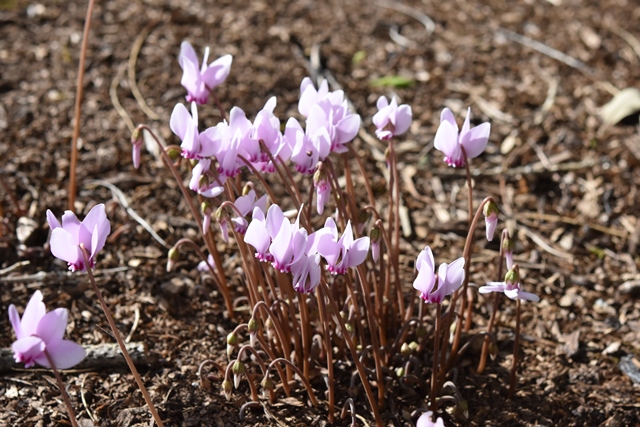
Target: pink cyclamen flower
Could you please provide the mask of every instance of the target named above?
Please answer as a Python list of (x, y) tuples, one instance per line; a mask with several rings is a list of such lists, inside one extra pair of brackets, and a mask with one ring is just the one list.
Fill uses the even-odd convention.
[(184, 73), (180, 83), (187, 89), (188, 93), (186, 97), (187, 102), (195, 102), (199, 104), (206, 104), (208, 100), (208, 96), (211, 90), (222, 83), (228, 76), (232, 62), (232, 55), (225, 55), (208, 65), (209, 48), (205, 47), (205, 52), (201, 68), (195, 50), (189, 42), (182, 42), (178, 61)]
[(63, 339), (68, 317), (67, 309), (59, 308), (47, 314), (41, 291), (36, 291), (30, 300), (21, 319), (16, 308), (13, 304), (9, 306), (9, 318), (16, 335), (17, 340), (12, 344), (15, 362), (24, 363), (26, 368), (32, 367), (36, 364), (47, 367), (52, 367), (45, 353), (46, 350), (52, 360), (56, 369), (68, 369), (82, 361), (85, 357), (85, 351), (80, 345), (68, 340)]
[(317, 244), (314, 245), (318, 253), (324, 257), (327, 263), (327, 270), (333, 274), (345, 274), (349, 268), (357, 266), (364, 262), (369, 251), (370, 243), (370, 238), (366, 236), (354, 240), (351, 223), (349, 220), (342, 235), (338, 240), (338, 232), (334, 219), (330, 217), (326, 220), (324, 228), (317, 231)]
[(107, 218), (104, 204), (100, 204), (93, 207), (81, 223), (72, 211), (66, 211), (62, 217), (62, 225), (51, 211), (47, 210), (47, 221), (52, 231), (50, 242), (51, 251), (54, 256), (67, 262), (71, 271), (84, 271), (86, 268), (80, 247), (81, 243), (88, 253), (88, 260), (92, 269), (95, 265), (95, 256), (104, 246), (107, 237), (110, 233), (110, 224)]
[(381, 96), (377, 102), (378, 111), (373, 117), (373, 122), (377, 128), (375, 132), (377, 137), (382, 140), (388, 140), (397, 135), (403, 134), (408, 130), (412, 120), (412, 110), (410, 106), (406, 104), (398, 106), (395, 96), (393, 97), (390, 104), (385, 96)]
[(423, 413), (420, 417), (417, 422), (416, 427), (444, 427), (444, 423), (441, 417), (437, 418), (438, 419), (434, 422), (432, 421), (432, 417), (433, 413), (430, 411)]
[(444, 160), (449, 166), (458, 167), (464, 167), (465, 163), (461, 148), (464, 147), (467, 159), (471, 159), (480, 155), (485, 149), (487, 145), (490, 131), (490, 123), (486, 122), (472, 128), (470, 126), (470, 107), (468, 110), (462, 129), (458, 133), (458, 127), (453, 114), (447, 107), (441, 112), (441, 121), (435, 136), (434, 147), (445, 154)]
[(421, 292), (421, 298), (430, 303), (441, 303), (445, 297), (451, 294), (461, 287), (465, 276), (464, 268), (465, 260), (461, 257), (449, 264), (441, 263), (436, 276), (434, 259), (431, 249), (427, 246), (419, 255), (416, 262), (416, 266), (418, 274), (412, 286)]

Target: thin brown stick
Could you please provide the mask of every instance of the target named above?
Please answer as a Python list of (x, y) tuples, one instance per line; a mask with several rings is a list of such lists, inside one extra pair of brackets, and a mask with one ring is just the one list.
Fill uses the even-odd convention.
[(520, 299), (516, 299), (516, 325), (514, 341), (514, 347), (513, 360), (510, 377), (509, 398), (513, 397), (515, 393), (517, 381), (517, 370), (519, 359), (520, 332), (521, 305)]
[(83, 91), (83, 83), (85, 71), (85, 64), (88, 41), (92, 15), (94, 4), (94, 0), (89, 0), (85, 22), (78, 69), (77, 89), (76, 93), (74, 117), (74, 129), (72, 139), (69, 179), (68, 200), (68, 209), (75, 212), (75, 207), (74, 209), (77, 188), (76, 186), (77, 150), (77, 142), (80, 130), (80, 125), (81, 107)]

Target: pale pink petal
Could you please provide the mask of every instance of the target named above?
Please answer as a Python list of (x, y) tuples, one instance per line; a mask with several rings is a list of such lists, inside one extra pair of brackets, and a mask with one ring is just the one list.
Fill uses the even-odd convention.
[(184, 139), (187, 131), (188, 126), (192, 119), (190, 114), (186, 107), (182, 104), (178, 103), (174, 108), (170, 118), (170, 127), (173, 132), (182, 140)]
[(35, 334), (39, 323), (46, 313), (46, 308), (43, 299), (42, 293), (39, 290), (34, 293), (26, 307), (21, 320), (21, 333), (24, 334), (20, 338)]
[(412, 120), (412, 111), (411, 106), (405, 104), (399, 106), (396, 116), (396, 120), (394, 134), (396, 135), (400, 135), (406, 132), (409, 128), (411, 124)]
[(414, 288), (421, 292), (421, 297), (426, 300), (432, 291), (435, 285), (436, 277), (432, 267), (429, 264), (426, 257), (416, 262), (416, 266), (419, 272), (416, 278), (413, 283)]
[(454, 128), (457, 136), (458, 132), (458, 127), (456, 122), (455, 117), (452, 112), (449, 108), (444, 108), (442, 112), (441, 111), (441, 115), (440, 119), (441, 123), (446, 122), (450, 123)]
[(230, 72), (230, 68), (232, 64), (233, 57), (228, 54), (219, 58), (215, 61), (209, 65), (202, 75), (203, 80), (209, 89), (212, 89), (224, 82), (224, 81), (228, 76)]
[(194, 66), (196, 70), (199, 68), (199, 61), (196, 54), (195, 50), (189, 42), (183, 41), (181, 45), (180, 53), (178, 57), (178, 61), (182, 69), (184, 69), (184, 64), (188, 62)]
[(504, 292), (506, 288), (506, 286), (504, 282), (491, 282), (486, 285), (479, 288), (478, 291), (479, 293), (484, 294), (492, 292)]
[(460, 143), (464, 146), (468, 159), (474, 158), (480, 155), (485, 149), (487, 145), (491, 127), (490, 123), (486, 122), (471, 129), (465, 133), (460, 135)]
[(47, 346), (53, 345), (58, 342), (63, 338), (68, 318), (68, 311), (64, 308), (59, 308), (45, 314), (45, 315), (38, 324), (35, 336), (36, 335), (43, 339)]
[(458, 135), (457, 126), (453, 125), (448, 121), (442, 121), (437, 130), (434, 141), (434, 147), (438, 150), (443, 152), (447, 158), (456, 158), (459, 156)]
[(60, 223), (52, 212), (51, 210), (47, 210), (46, 213), (47, 221), (51, 230), (60, 227)]
[(389, 105), (387, 98), (384, 95), (379, 97), (376, 103), (376, 106), (378, 110), (381, 110)]
[(78, 261), (82, 260), (82, 257), (79, 251), (78, 244), (76, 240), (65, 228), (57, 228), (51, 233), (50, 245), (51, 251), (54, 256), (73, 265), (78, 264)]
[[(86, 357), (86, 353), (83, 347), (76, 343), (68, 340), (61, 340), (50, 346), (47, 346), (47, 350), (57, 369), (68, 369), (78, 364)], [(51, 367), (45, 355), (37, 358), (36, 360), (39, 364), (47, 367)]]

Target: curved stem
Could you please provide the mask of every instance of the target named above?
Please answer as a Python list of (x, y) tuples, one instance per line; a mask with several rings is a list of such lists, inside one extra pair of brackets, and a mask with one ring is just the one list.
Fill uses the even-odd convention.
[(125, 359), (144, 398), (155, 421), (159, 427), (163, 427), (163, 423), (137, 370), (131, 358), (123, 340), (118, 330), (112, 315), (94, 278), (86, 250), (82, 242), (79, 246), (83, 257), (83, 261), (90, 281), (104, 313)]
[[(214, 258), (217, 265), (222, 265), (220, 255), (215, 244), (212, 239), (211, 233), (204, 234), (203, 230), (202, 221), (199, 212), (196, 208), (190, 195), (184, 185), (181, 177), (167, 153), (164, 147), (158, 139), (154, 132), (146, 125), (139, 125), (136, 129), (146, 130), (156, 142), (159, 147), (161, 155), (171, 172), (192, 214), (209, 252)], [(228, 288), (225, 274), (221, 271), (216, 271), (223, 295), (228, 294)], [(225, 298), (225, 304), (231, 320), (235, 319), (232, 303), (230, 299)]]
[(308, 380), (302, 373), (299, 368), (292, 363), (286, 359), (282, 358), (278, 358), (273, 360), (267, 367), (267, 372), (265, 376), (267, 375), (272, 366), (276, 365), (278, 363), (284, 363), (294, 371), (307, 390), (309, 396), (311, 401), (314, 406), (318, 406), (318, 402), (314, 392)]
[(72, 139), (71, 149), (70, 170), (69, 174), (68, 207), (70, 211), (75, 211), (74, 207), (77, 188), (76, 185), (77, 149), (77, 141), (79, 137), (81, 109), (83, 90), (83, 83), (85, 71), (85, 63), (87, 51), (89, 35), (94, 4), (94, 0), (89, 0), (83, 33), (83, 37), (82, 42), (78, 68), (77, 90), (75, 102), (74, 115), (74, 127)]
[[(454, 292), (449, 309), (447, 328), (451, 323), (452, 315), (455, 308), (458, 296), (462, 293), (462, 298), (461, 309), (465, 308), (467, 297), (467, 289), (470, 278), (469, 276), (473, 236), (481, 216), (483, 215), (483, 209), (486, 204), (494, 201), (492, 197), (489, 196), (484, 199), (477, 209), (470, 226), (465, 243), (463, 254), (465, 260), (464, 271), (465, 274), (462, 288)], [(459, 346), (460, 335), (462, 330), (462, 325), (464, 321), (464, 314), (462, 311), (458, 314), (460, 315), (459, 325), (456, 329), (453, 343), (451, 349), (451, 360), (455, 359), (455, 354)], [(450, 364), (446, 364), (449, 368)]]
[(72, 405), (63, 383), (62, 379), (55, 365), (54, 361), (48, 352), (45, 347), (44, 353), (54, 374), (55, 377), (68, 413), (70, 421), (73, 427), (78, 427), (75, 413)]

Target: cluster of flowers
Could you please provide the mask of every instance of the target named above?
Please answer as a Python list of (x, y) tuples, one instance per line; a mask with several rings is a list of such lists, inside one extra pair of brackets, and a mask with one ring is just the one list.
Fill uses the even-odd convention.
[(247, 229), (244, 240), (256, 249), (255, 257), (264, 262), (271, 262), (274, 268), (286, 273), (290, 272), (293, 276), (293, 286), (300, 293), (311, 293), (320, 282), (320, 268), (321, 256), (326, 262), (326, 269), (333, 274), (345, 274), (348, 268), (357, 266), (365, 261), (370, 245), (370, 237), (362, 237), (354, 240), (351, 223), (348, 222), (342, 235), (338, 237), (337, 227), (332, 217), (326, 220), (324, 227), (310, 234), (299, 225), (300, 213), (293, 224), (288, 220), (278, 205), (272, 205), (266, 214), (258, 207), (254, 208), (252, 220)]

